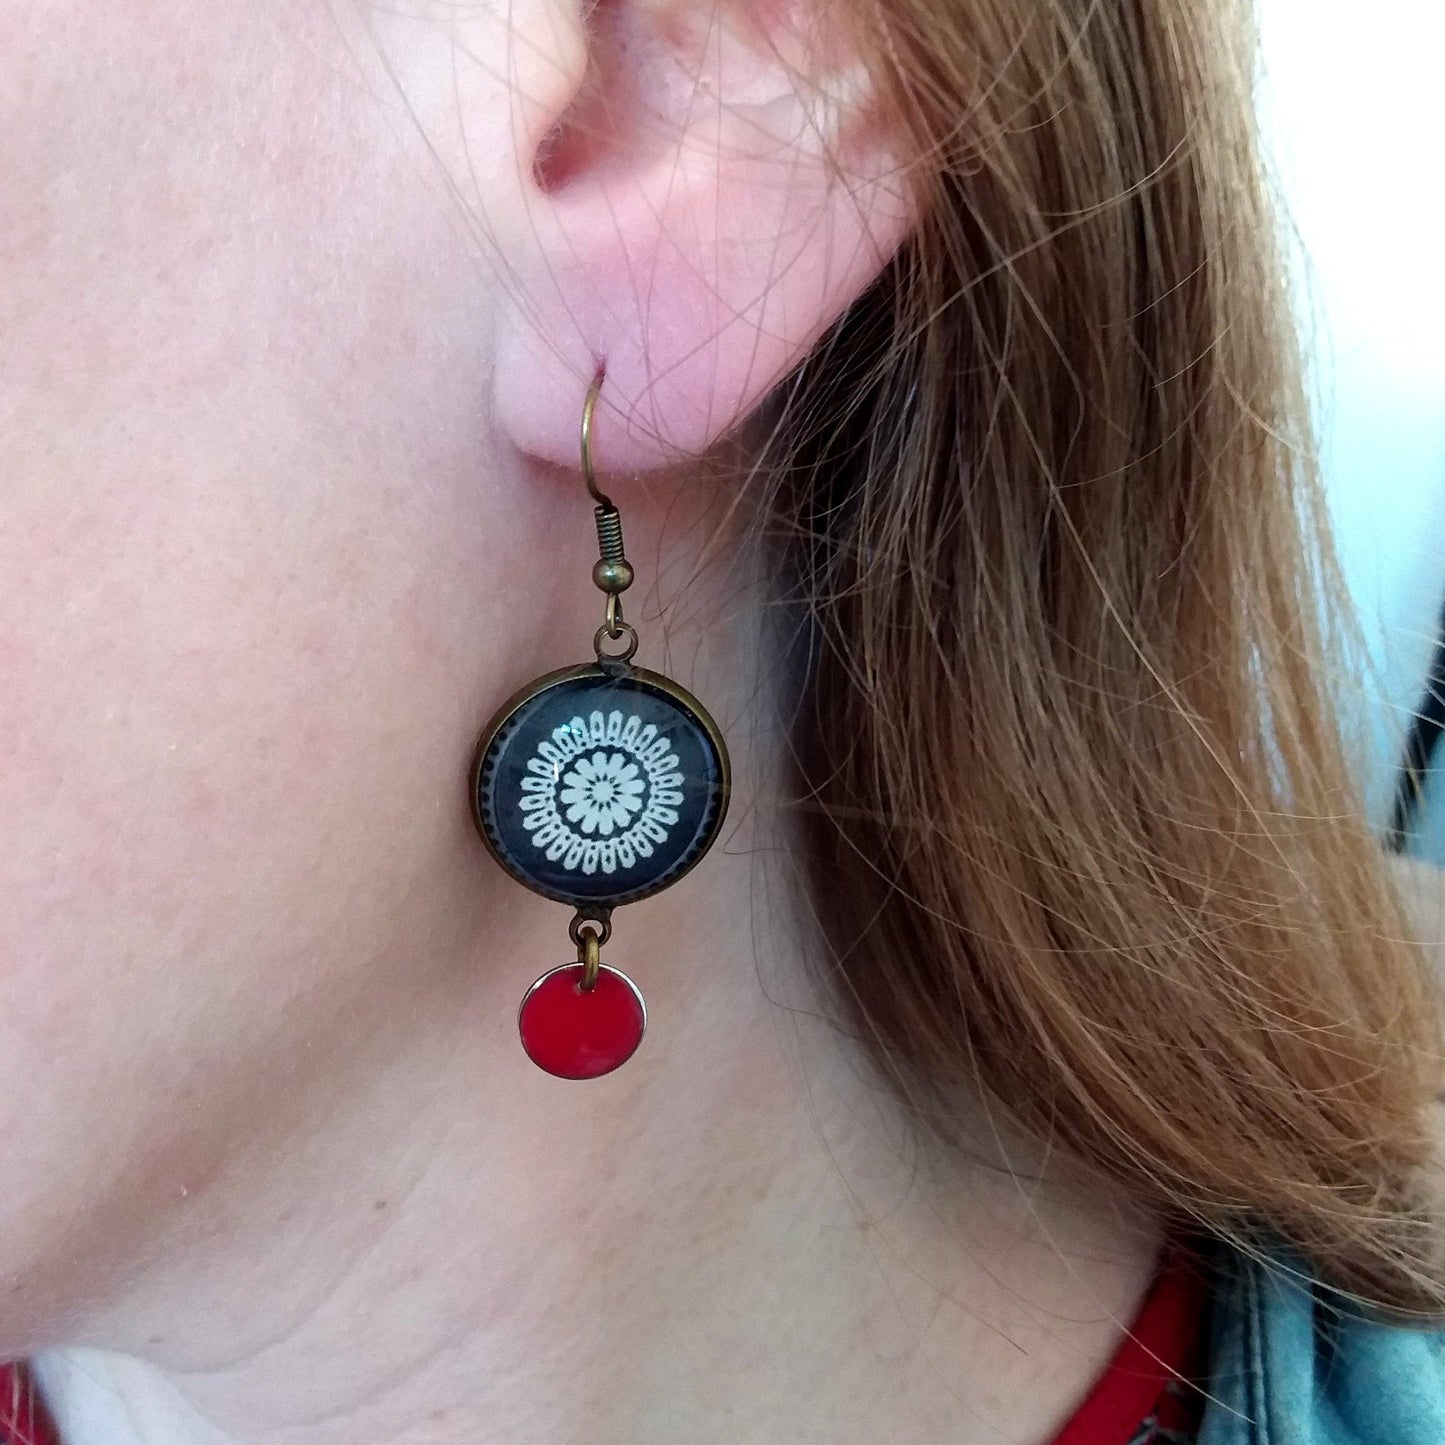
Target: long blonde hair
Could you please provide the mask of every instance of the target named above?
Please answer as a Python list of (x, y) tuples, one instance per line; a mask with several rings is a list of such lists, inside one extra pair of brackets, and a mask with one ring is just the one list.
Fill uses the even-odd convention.
[(1415, 1319), (1445, 1311), (1437, 1228), (1418, 1182), (1432, 1148), (1427, 1107), (1441, 1079), (1440, 1018), (1363, 807), (1340, 722), (1342, 689), (1357, 651), (1313, 479), (1277, 229), (1255, 144), (1252, 19), (1236, 0), (847, 0), (892, 112), (911, 141), (922, 223), (904, 253), (783, 389), (770, 456), (768, 522), (811, 623), (813, 643), (798, 742), (814, 895), (841, 946), (836, 968), (864, 1039), (922, 1116), (944, 1131), (960, 1096), (980, 1086), (1021, 1122), (1103, 1169), (1152, 1207), (1249, 1247), (1278, 1237), (1300, 1249), (1325, 1280), (1363, 1303)]

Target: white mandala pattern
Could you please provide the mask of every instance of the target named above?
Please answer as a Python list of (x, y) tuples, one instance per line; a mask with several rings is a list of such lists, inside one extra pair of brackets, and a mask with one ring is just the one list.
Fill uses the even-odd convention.
[(610, 836), (616, 828), (626, 825), (633, 814), (641, 809), (645, 785), (640, 776), (637, 763), (628, 761), (621, 752), (608, 753), (600, 751), (576, 761), (573, 770), (563, 775), (559, 802), (567, 807), (565, 818), (584, 833)]
[(667, 841), (683, 799), (679, 760), (668, 737), (632, 713), (594, 711), (555, 728), (527, 764), (519, 806), (533, 845), (569, 871), (590, 875), (630, 868)]

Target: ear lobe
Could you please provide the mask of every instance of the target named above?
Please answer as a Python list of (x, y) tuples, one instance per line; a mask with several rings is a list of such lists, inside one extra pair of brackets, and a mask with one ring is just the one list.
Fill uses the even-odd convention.
[(581, 403), (600, 364), (607, 368), (594, 436), (598, 466), (607, 471), (650, 471), (702, 453), (745, 417), (879, 274), (906, 235), (911, 215), (889, 137), (871, 133), (861, 67), (810, 78), (709, 0), (697, 0), (706, 27), (691, 33), (683, 23), (693, 0), (664, 9), (652, 0), (602, 0), (591, 17), (589, 73), (561, 126), (540, 148), (528, 194), (532, 222), (526, 254), (513, 256), (498, 319), (496, 417), (521, 450), (561, 465), (575, 466)]

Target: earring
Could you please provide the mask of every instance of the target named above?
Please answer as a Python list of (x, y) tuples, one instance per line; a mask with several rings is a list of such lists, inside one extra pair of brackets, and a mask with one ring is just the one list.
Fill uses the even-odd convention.
[(694, 697), (669, 678), (633, 665), (639, 635), (624, 618), (621, 595), (633, 582), (633, 569), (625, 557), (619, 510), (596, 486), (592, 456), (593, 418), (605, 371), (600, 368), (586, 396), (581, 425), (581, 469), (592, 499), (600, 554), (591, 578), (606, 597), (604, 619), (593, 638), (595, 661), (539, 676), (502, 705), (479, 739), (471, 776), (471, 809), (481, 838), (500, 866), (525, 887), (576, 909), (569, 928), (577, 959), (541, 974), (522, 998), (518, 1022), (523, 1048), (537, 1066), (558, 1077), (580, 1080), (610, 1073), (635, 1053), (646, 1027), (646, 1011), (641, 992), (626, 974), (600, 962), (600, 950), (611, 938), (613, 909), (657, 893), (685, 875), (715, 842), (728, 807), (731, 763), (718, 726)]

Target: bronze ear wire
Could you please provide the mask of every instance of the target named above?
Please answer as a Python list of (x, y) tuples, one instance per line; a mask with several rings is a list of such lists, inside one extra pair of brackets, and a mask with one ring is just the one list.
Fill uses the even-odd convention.
[(623, 614), (622, 595), (635, 579), (624, 549), (620, 512), (596, 484), (592, 444), (596, 406), (606, 374), (600, 367), (585, 397), (580, 433), (581, 469), (594, 509), (599, 554), (591, 578), (606, 598), (603, 621), (593, 637), (595, 661), (541, 675), (507, 700), (488, 724), (478, 744), (471, 776), (470, 805), (481, 839), (503, 870), (532, 891), (575, 908), (568, 930), (577, 959), (541, 974), (523, 997), (518, 1020), (523, 1048), (536, 1065), (560, 1078), (592, 1078), (611, 1072), (633, 1055), (646, 1029), (646, 1008), (640, 991), (626, 974), (601, 962), (601, 949), (611, 938), (613, 909), (655, 894), (683, 877), (714, 844), (727, 811), (731, 765), (722, 733), (702, 705), (675, 681), (632, 664), (640, 639)]
[(587, 490), (596, 504), (594, 513), (599, 547), (599, 559), (592, 571), (593, 582), (607, 595), (606, 614), (602, 630), (594, 637), (594, 649), (602, 662), (601, 632), (613, 640), (625, 634), (630, 638), (628, 647), (623, 654), (607, 654), (610, 660), (628, 661), (635, 653), (638, 642), (636, 631), (623, 620), (621, 594), (632, 585), (635, 573), (625, 557), (620, 514), (610, 498), (597, 488), (593, 463), (591, 440), (596, 403), (605, 377), (605, 369), (599, 368), (585, 399), (580, 432), (582, 471)]

